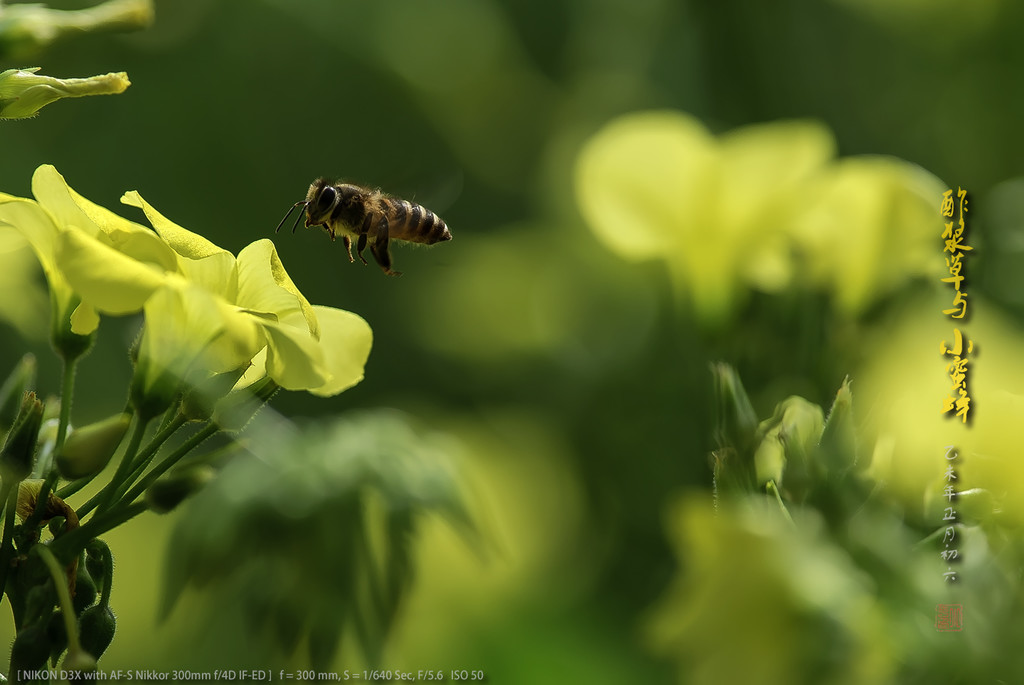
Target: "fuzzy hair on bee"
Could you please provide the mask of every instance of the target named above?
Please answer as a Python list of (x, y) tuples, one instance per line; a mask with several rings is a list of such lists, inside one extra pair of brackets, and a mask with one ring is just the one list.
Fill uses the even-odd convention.
[(325, 178), (319, 178), (310, 185), (305, 200), (294, 204), (278, 225), (277, 233), (296, 207), (303, 207), (292, 228), (294, 234), (300, 220), (305, 216), (305, 228), (321, 226), (334, 241), (338, 235), (342, 237), (350, 262), (355, 262), (352, 252), (352, 241), (356, 241), (356, 254), (365, 266), (367, 262), (362, 253), (368, 245), (376, 261), (387, 275), (398, 276), (402, 273), (393, 270), (389, 247), (390, 242), (395, 240), (429, 245), (451, 240), (452, 236), (445, 222), (433, 212), (418, 204), (384, 194), (380, 190), (343, 182), (332, 182)]

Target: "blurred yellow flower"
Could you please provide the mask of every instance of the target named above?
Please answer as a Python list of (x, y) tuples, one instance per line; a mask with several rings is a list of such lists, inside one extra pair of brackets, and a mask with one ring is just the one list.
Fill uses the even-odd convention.
[(652, 647), (678, 661), (681, 682), (697, 685), (728, 683), (788, 684), (806, 681), (806, 674), (814, 672), (816, 683), (888, 683), (895, 666), (885, 637), (890, 627), (872, 595), (871, 584), (843, 551), (828, 542), (822, 522), (811, 512), (795, 512), (796, 526), (769, 499), (757, 498), (714, 508), (708, 498), (694, 494), (679, 502), (669, 515), (669, 534), (685, 569), (663, 597), (647, 628)]
[(918, 167), (894, 158), (864, 156), (841, 159), (830, 165), (807, 184), (803, 205), (786, 228), (802, 256), (799, 269), (811, 283), (824, 284), (833, 291), (836, 306), (846, 314), (855, 315), (865, 310), (877, 299), (893, 292), (913, 278), (923, 276), (940, 277), (943, 262), (936, 253), (936, 245), (943, 228), (937, 202), (945, 188), (935, 177)]
[(130, 30), (143, 28), (153, 23), (153, 0), (107, 0), (91, 7), (69, 10), (49, 8), (39, 3), (9, 5), (0, 9), (0, 58), (19, 60), (32, 55), (65, 36), (82, 36), (85, 32), (100, 30)]
[(942, 229), (933, 203), (938, 181), (913, 166), (897, 160), (873, 158), (832, 161), (835, 145), (829, 130), (812, 121), (781, 122), (746, 127), (715, 138), (697, 120), (684, 113), (664, 111), (628, 115), (611, 122), (584, 146), (576, 166), (576, 197), (584, 218), (600, 241), (624, 258), (636, 261), (657, 258), (665, 260), (677, 289), (692, 302), (699, 316), (709, 322), (722, 321), (741, 304), (749, 288), (772, 293), (795, 285), (831, 289), (846, 313), (857, 314), (894, 284), (933, 266), (923, 258), (926, 242)]
[[(941, 411), (951, 383), (945, 369), (947, 358), (940, 354), (940, 342), (952, 340), (954, 325), (939, 312), (949, 298), (945, 291), (909, 303), (863, 345), (873, 351), (854, 372), (859, 406), (866, 407), (865, 427), (875, 449), (868, 473), (904, 503), (908, 517), (937, 528), (942, 521), (928, 515), (924, 504), (941, 492), (947, 462), (944, 457), (947, 445), (954, 445), (959, 453), (957, 490), (981, 488), (993, 493), (996, 507), (981, 519), (1019, 528), (1024, 526), (1024, 462), (1020, 458), (1020, 445), (1024, 443), (1024, 365), (1018, 352), (1024, 345), (1024, 330), (997, 313), (995, 305), (976, 299), (971, 320), (964, 332), (974, 343), (969, 380), (972, 403), (970, 424), (964, 425), (961, 420)], [(942, 262), (940, 248), (936, 248), (935, 259)]]

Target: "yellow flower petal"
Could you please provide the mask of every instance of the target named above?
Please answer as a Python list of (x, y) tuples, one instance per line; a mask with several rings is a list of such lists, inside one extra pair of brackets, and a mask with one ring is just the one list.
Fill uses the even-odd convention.
[(257, 354), (253, 356), (248, 367), (235, 385), (231, 390), (241, 390), (264, 378), (267, 374), (266, 370), (267, 348), (265, 345)]
[(32, 183), (33, 193), (40, 205), (53, 215), (58, 225), (80, 229), (91, 235), (104, 234), (105, 241), (120, 251), (140, 261), (151, 263), (166, 271), (177, 270), (176, 255), (153, 231), (126, 219), (86, 199), (71, 188), (61, 174), (51, 165), (42, 165), (34, 173)]
[(291, 390), (306, 390), (323, 386), (330, 381), (331, 376), (324, 363), (324, 351), (316, 340), (304, 329), (265, 320), (262, 324), (268, 340), (266, 364), (267, 375), (283, 388)]
[(72, 313), (70, 319), (72, 333), (83, 336), (88, 335), (95, 331), (98, 327), (100, 321), (98, 313), (94, 307), (86, 303), (80, 303)]
[(3, 194), (0, 198), (0, 221), (9, 225), (21, 234), (31, 245), (49, 280), (55, 275), (56, 267), (53, 256), (59, 230), (51, 215), (34, 201)]
[(171, 221), (158, 212), (142, 198), (137, 191), (129, 191), (122, 196), (121, 203), (142, 209), (154, 229), (168, 244), (179, 255), (193, 259), (200, 259), (215, 254), (224, 253), (231, 254), (226, 250), (219, 247), (199, 234), (193, 233)]
[(696, 231), (702, 223), (714, 180), (717, 155), (714, 140), (695, 118), (677, 112), (649, 112), (622, 117), (602, 129), (583, 148), (576, 167), (576, 195), (582, 213), (588, 224), (602, 242), (625, 258), (635, 260), (664, 255), (665, 251), (680, 249), (687, 230)]
[(54, 218), (57, 225), (64, 227), (73, 226), (94, 236), (100, 230), (96, 225), (75, 202), (64, 179), (53, 166), (44, 164), (38, 167), (32, 177), (32, 191), (39, 204), (45, 208)]
[[(0, 194), (0, 221), (12, 227), (28, 241), (41, 265), (48, 281), (53, 309), (56, 317), (68, 317), (78, 304), (78, 298), (56, 264), (54, 253), (59, 233), (51, 215), (34, 201)], [(95, 326), (88, 328), (92, 320), (83, 318), (79, 320), (73, 332), (85, 335), (95, 330)], [(64, 326), (53, 321), (52, 329), (59, 330)]]
[(165, 275), (150, 267), (129, 257), (81, 231), (68, 230), (61, 232), (57, 242), (56, 255), (57, 263), (73, 288), (86, 301), (105, 313), (121, 315), (139, 311), (153, 293), (166, 282)]
[(178, 267), (186, 279), (221, 297), (228, 302), (236, 302), (238, 295), (238, 272), (235, 257), (229, 252), (225, 251), (211, 254), (199, 259), (193, 259), (182, 256), (178, 257)]
[(791, 223), (789, 230), (808, 256), (806, 267), (812, 280), (831, 286), (841, 309), (849, 314), (859, 314), (879, 296), (917, 276), (926, 275), (941, 279), (942, 259), (936, 256), (935, 245), (944, 228), (934, 198), (941, 198), (943, 187), (937, 179), (915, 166), (896, 159), (864, 156), (841, 160), (828, 170), (808, 193), (803, 212)]
[(320, 343), (324, 353), (324, 365), (330, 373), (330, 380), (318, 387), (308, 389), (311, 394), (324, 397), (332, 396), (355, 385), (363, 379), (364, 370), (372, 345), (372, 331), (366, 321), (354, 313), (325, 306), (314, 306), (315, 313), (322, 327), (322, 335)]
[(223, 323), (218, 314), (218, 308), (208, 293), (177, 278), (169, 278), (166, 283), (151, 294), (144, 306), (146, 324), (144, 328), (131, 392), (133, 404), (144, 416), (155, 416), (167, 408), (183, 384), (189, 380), (198, 381), (208, 376), (206, 350), (209, 344), (223, 330)]
[(259, 320), (217, 296), (211, 298), (217, 309), (217, 313), (222, 323), (221, 333), (211, 341), (207, 351), (211, 371), (218, 373), (236, 370), (247, 364), (266, 344), (261, 328), (257, 325)]
[(311, 305), (296, 287), (286, 272), (273, 243), (269, 240), (261, 239), (250, 244), (239, 253), (238, 260), (239, 293), (237, 303), (241, 306), (254, 311), (270, 312), (281, 318), (295, 311), (301, 311), (308, 329), (315, 339), (320, 337), (320, 325)]

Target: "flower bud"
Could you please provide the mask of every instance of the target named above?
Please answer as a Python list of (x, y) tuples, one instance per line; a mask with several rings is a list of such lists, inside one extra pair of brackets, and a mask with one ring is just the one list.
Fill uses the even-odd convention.
[(116, 629), (116, 619), (110, 607), (102, 604), (98, 604), (85, 609), (79, 617), (78, 624), (80, 643), (83, 650), (96, 659), (100, 658), (111, 643)]
[(47, 621), (39, 621), (23, 628), (18, 632), (11, 647), (10, 658), (10, 670), (12, 674), (27, 671), (34, 671), (44, 667), (50, 655), (50, 642), (47, 633)]
[(199, 490), (214, 477), (216, 473), (214, 469), (207, 465), (198, 465), (174, 471), (170, 474), (159, 479), (146, 490), (145, 499), (151, 510), (157, 513), (167, 513), (176, 508), (179, 504)]
[(0, 57), (20, 59), (34, 54), (63, 37), (79, 35), (87, 31), (102, 30), (128, 30), (144, 28), (152, 22), (153, 13), (152, 0), (108, 0), (95, 6), (76, 10), (51, 9), (41, 4), (11, 5), (0, 14)]
[(821, 439), (824, 423), (824, 418), (822, 410), (819, 406), (799, 396), (792, 396), (781, 402), (780, 407), (782, 416), (781, 425), (781, 433), (786, 447), (787, 459), (801, 461), (806, 460)]
[(86, 78), (59, 79), (35, 74), (39, 71), (39, 67), (25, 70), (11, 69), (0, 73), (0, 119), (15, 119), (35, 116), (42, 107), (62, 98), (101, 94), (115, 94), (123, 92), (130, 84), (124, 72), (108, 74)]
[[(45, 628), (46, 619), (58, 600), (57, 593), (52, 582), (44, 582), (40, 584), (33, 585), (25, 594), (22, 618), (25, 624), (42, 623)], [(36, 554), (36, 560), (42, 563)]]
[(36, 361), (34, 355), (26, 354), (15, 367), (10, 375), (0, 387), (0, 434), (12, 428), (19, 411), (25, 391), (33, 389), (36, 371)]
[(817, 405), (799, 396), (792, 396), (780, 403), (781, 421), (779, 425), (780, 435), (786, 455), (785, 488), (789, 495), (799, 501), (807, 494), (817, 480), (821, 478), (824, 469), (818, 458), (817, 446), (822, 434), (824, 419), (822, 409)]
[(128, 414), (120, 413), (101, 421), (73, 430), (68, 437), (56, 459), (56, 464), (63, 479), (72, 480), (92, 476), (103, 470), (122, 440), (131, 422), (131, 418)]
[(781, 431), (778, 426), (768, 432), (757, 447), (754, 456), (755, 471), (758, 485), (762, 485), (774, 481), (777, 486), (781, 486), (783, 474), (786, 464), (785, 452), (780, 435)]
[(20, 410), (0, 452), (0, 476), (6, 484), (21, 481), (30, 475), (43, 413), (43, 405), (36, 397), (34, 392), (24, 393)]

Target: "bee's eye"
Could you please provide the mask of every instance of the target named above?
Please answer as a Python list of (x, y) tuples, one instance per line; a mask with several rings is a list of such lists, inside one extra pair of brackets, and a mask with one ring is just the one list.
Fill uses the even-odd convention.
[(316, 208), (321, 211), (325, 211), (331, 207), (335, 202), (337, 196), (337, 192), (335, 188), (331, 186), (325, 186), (321, 191), (316, 200)]

